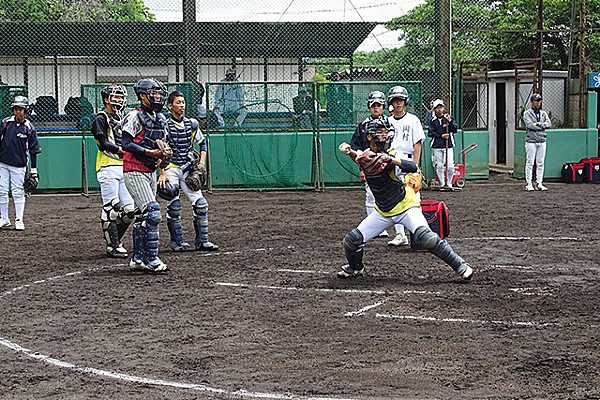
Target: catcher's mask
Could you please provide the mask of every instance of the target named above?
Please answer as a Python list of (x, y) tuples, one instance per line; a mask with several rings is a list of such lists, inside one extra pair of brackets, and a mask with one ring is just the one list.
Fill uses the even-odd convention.
[(386, 118), (381, 117), (369, 122), (367, 126), (367, 133), (372, 136), (372, 138), (380, 152), (387, 152), (390, 147), (392, 141), (394, 137), (394, 128), (389, 122)]
[(127, 90), (123, 86), (115, 84), (110, 84), (105, 87), (101, 90), (101, 94), (103, 101), (108, 99), (108, 102), (113, 108), (117, 113), (121, 113), (125, 109), (127, 101)]
[(138, 98), (141, 102), (141, 95), (144, 94), (148, 95), (149, 102), (152, 109), (156, 112), (160, 112), (165, 104), (167, 96), (167, 89), (163, 83), (153, 78), (143, 78), (137, 82), (134, 86), (134, 90)]

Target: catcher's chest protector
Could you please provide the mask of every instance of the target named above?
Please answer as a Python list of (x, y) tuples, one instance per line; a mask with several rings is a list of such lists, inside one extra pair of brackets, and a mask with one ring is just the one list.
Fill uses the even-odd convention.
[[(421, 203), (422, 212), (426, 219), (431, 230), (443, 239), (450, 235), (450, 229), (448, 211), (447, 207), (444, 202), (433, 200), (423, 200)], [(412, 232), (411, 234), (411, 249), (415, 251), (428, 251), (425, 249), (416, 244)]]

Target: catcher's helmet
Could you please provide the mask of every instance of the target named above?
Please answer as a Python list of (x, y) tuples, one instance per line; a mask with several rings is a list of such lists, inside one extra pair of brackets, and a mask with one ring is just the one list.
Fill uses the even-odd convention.
[(367, 105), (368, 105), (369, 109), (373, 104), (378, 103), (382, 105), (385, 105), (385, 96), (383, 92), (379, 91), (374, 91), (369, 94), (368, 99)]
[(20, 95), (15, 97), (11, 105), (11, 108), (18, 107), (23, 108), (27, 110), (30, 104), (28, 98)]
[(178, 196), (180, 188), (177, 184), (173, 184), (169, 181), (168, 181), (164, 183), (163, 187), (158, 187), (157, 190), (157, 194), (162, 198), (168, 201), (172, 200)]
[(118, 112), (122, 111), (125, 107), (127, 102), (127, 90), (121, 85), (114, 84), (110, 84), (105, 87), (101, 90), (101, 94), (103, 101), (108, 99), (114, 110)]
[(134, 86), (134, 91), (136, 94), (138, 99), (141, 100), (140, 94), (145, 94), (149, 95), (149, 99), (151, 106), (154, 111), (160, 111), (163, 107), (166, 101), (167, 89), (163, 83), (153, 78), (143, 78), (138, 81)]
[(392, 103), (391, 102), (394, 98), (399, 98), (405, 101), (405, 104), (408, 104), (409, 96), (408, 92), (406, 88), (402, 86), (393, 86), (388, 92), (388, 102)]

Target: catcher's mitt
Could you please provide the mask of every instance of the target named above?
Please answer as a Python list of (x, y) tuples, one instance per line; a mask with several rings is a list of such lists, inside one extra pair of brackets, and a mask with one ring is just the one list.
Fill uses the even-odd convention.
[(203, 185), (202, 186), (202, 181), (201, 174), (199, 170), (200, 169), (194, 169), (190, 171), (185, 179), (185, 182), (189, 189), (193, 191), (197, 191), (201, 189)]
[(24, 185), (23, 185), (26, 196), (29, 197), (37, 187), (39, 182), (39, 177), (37, 173), (28, 173), (24, 181)]
[(413, 173), (408, 173), (405, 177), (405, 184), (410, 187), (414, 189), (415, 193), (419, 191), (421, 189), (422, 185), (422, 176), (420, 168), (417, 172)]
[(157, 147), (161, 152), (163, 156), (160, 158), (159, 165), (160, 168), (165, 168), (169, 165), (173, 152), (167, 141), (160, 139), (155, 140)]
[(376, 175), (381, 173), (386, 167), (390, 160), (390, 156), (384, 153), (376, 153), (370, 150), (367, 150), (361, 154), (356, 160), (363, 172), (367, 175)]

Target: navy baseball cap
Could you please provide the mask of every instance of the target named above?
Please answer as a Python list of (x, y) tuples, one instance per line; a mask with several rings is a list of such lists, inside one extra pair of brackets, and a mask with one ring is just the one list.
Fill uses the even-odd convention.
[(542, 100), (542, 96), (540, 94), (536, 93), (534, 93), (530, 98), (531, 101), (538, 101)]

